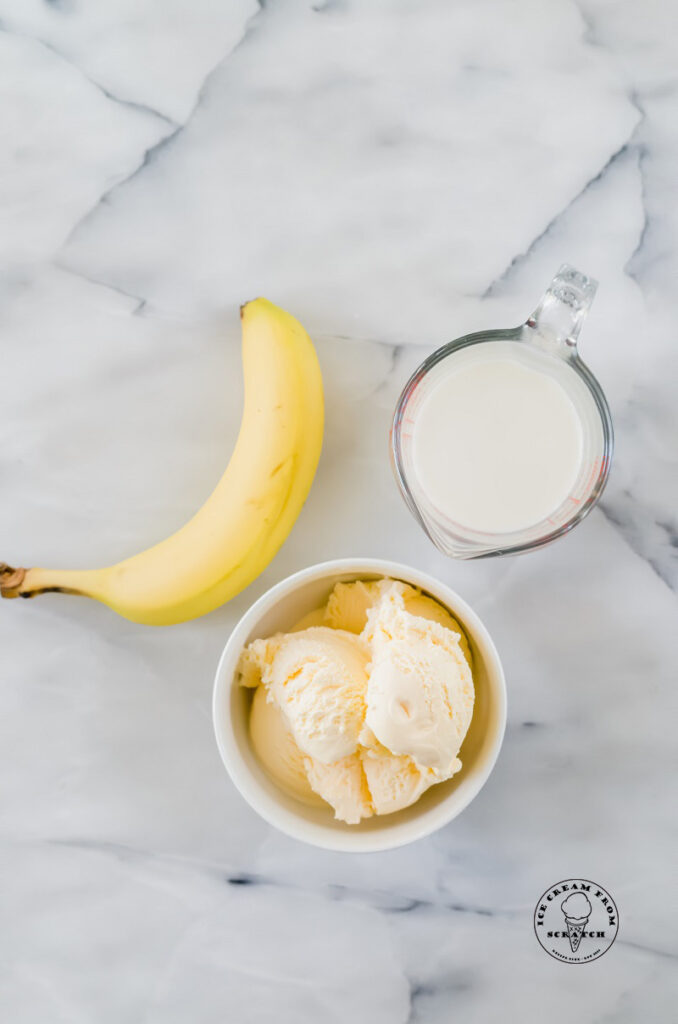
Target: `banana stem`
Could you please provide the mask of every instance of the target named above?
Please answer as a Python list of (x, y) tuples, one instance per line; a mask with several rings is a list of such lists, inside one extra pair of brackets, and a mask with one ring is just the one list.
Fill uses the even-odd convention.
[(20, 597), (29, 598), (45, 592), (58, 592), (83, 595), (88, 593), (86, 584), (92, 573), (81, 571), (14, 568), (0, 561), (0, 593), (4, 599)]

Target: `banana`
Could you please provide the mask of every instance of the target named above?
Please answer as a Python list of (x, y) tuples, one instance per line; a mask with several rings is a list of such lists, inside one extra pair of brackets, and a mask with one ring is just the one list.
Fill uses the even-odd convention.
[(288, 313), (261, 297), (241, 307), (245, 400), (240, 432), (230, 461), (215, 490), (191, 520), (171, 536), (151, 548), (114, 565), (95, 570), (14, 569), (0, 562), (0, 590), (3, 597), (29, 597), (55, 591), (89, 596), (105, 604), (129, 620), (150, 625), (169, 625), (197, 617), (213, 610), (240, 592), (264, 570), (289, 534), (311, 487), (322, 447), (324, 411), (322, 377), (313, 344), (303, 327)]

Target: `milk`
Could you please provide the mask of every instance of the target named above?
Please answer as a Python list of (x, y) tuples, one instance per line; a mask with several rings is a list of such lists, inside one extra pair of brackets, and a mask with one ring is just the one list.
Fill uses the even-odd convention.
[(575, 405), (559, 381), (519, 356), (500, 344), (487, 343), (470, 346), (445, 360), (415, 414), (412, 425), (412, 460), (418, 484), (430, 504), (452, 522), (477, 532), (504, 533), (524, 530), (548, 519), (571, 494), (583, 461), (583, 430)]

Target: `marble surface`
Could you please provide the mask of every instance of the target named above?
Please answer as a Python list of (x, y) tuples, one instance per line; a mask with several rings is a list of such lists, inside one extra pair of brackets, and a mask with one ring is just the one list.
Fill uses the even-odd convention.
[[(139, 1024), (351, 1021), (384, 1024), (505, 1021), (598, 1022), (676, 1019), (676, 721), (678, 542), (678, 420), (675, 409), (678, 247), (677, 6), (662, 0), (481, 0), (402, 2), (343, 0), (0, 0), (0, 335), (2, 347), (0, 557), (24, 564), (92, 566), (121, 558), (174, 530), (203, 501), (225, 465), (241, 414), (238, 303), (260, 292), (292, 310), (316, 338), (327, 386), (327, 435), (317, 483), (290, 540), (262, 577), (228, 606), (200, 621), (164, 630), (134, 626), (93, 602), (63, 597), (0, 606), (0, 1006), (11, 1024)], [(397, 558), (441, 576), (475, 606), (495, 636), (509, 679), (509, 726), (497, 769), (471, 808), (443, 831), (406, 849), (361, 857), (315, 851), (272, 831), (247, 808), (222, 770), (212, 737), (209, 698), (217, 657), (237, 617), (275, 580), (316, 560), (354, 554)], [(608, 393), (617, 429), (617, 458), (602, 506), (566, 540), (522, 559), (453, 564), (438, 554), (409, 517), (392, 480), (386, 453), (389, 421), (399, 389), (426, 352), (466, 330), (512, 325), (525, 317), (562, 260), (600, 279), (600, 291), (582, 337), (582, 352)], [(620, 910), (619, 940), (602, 961), (571, 970), (546, 956), (532, 934), (533, 907), (545, 887), (570, 875), (594, 878), (612, 891)]]

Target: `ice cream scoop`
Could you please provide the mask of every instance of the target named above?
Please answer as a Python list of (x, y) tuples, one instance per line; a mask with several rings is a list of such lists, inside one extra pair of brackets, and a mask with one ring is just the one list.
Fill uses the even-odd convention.
[(441, 779), (450, 777), (460, 766), (457, 755), (471, 721), (474, 702), (474, 690), (471, 671), (460, 644), (460, 635), (439, 623), (413, 615), (406, 610), (401, 586), (396, 583), (389, 587), (369, 612), (363, 636), (373, 653), (366, 697), (366, 724), (382, 745), (394, 754), (409, 756), (420, 766), (433, 769)]
[(372, 798), (362, 766), (360, 754), (356, 752), (329, 765), (307, 757), (304, 762), (308, 781), (312, 790), (332, 806), (338, 819), (350, 824), (358, 824), (361, 819), (369, 817), (374, 813)]
[[(394, 581), (387, 579), (367, 581), (357, 581), (350, 583), (337, 583), (328, 600), (326, 608), (311, 613), (304, 621), (307, 625), (323, 623), (334, 628), (360, 634), (366, 626), (368, 613)], [(458, 621), (439, 603), (416, 588), (398, 581), (398, 591), (402, 598), (404, 607), (409, 614), (435, 622), (459, 634), (460, 645), (470, 666), (471, 656), (468, 641)]]
[(384, 747), (373, 737), (369, 737), (366, 729), (362, 737), (367, 745), (361, 748), (360, 754), (363, 771), (373, 807), (376, 814), (389, 814), (405, 808), (416, 802), (423, 793), (440, 779), (432, 769), (419, 766), (411, 757), (395, 755)]
[(347, 632), (320, 626), (255, 641), (247, 648), (242, 662), (243, 681), (247, 686), (262, 682), (271, 700), (281, 709), (296, 743), (302, 752), (320, 762), (330, 764), (355, 753), (364, 716), (364, 696), (367, 680), (367, 665), (369, 653), (361, 639)]
[(297, 746), (280, 710), (272, 701), (268, 702), (265, 687), (258, 687), (255, 692), (250, 713), (249, 726), (250, 736), (254, 750), (267, 771), (284, 791), (305, 803), (319, 805), (323, 800), (313, 791), (308, 779), (304, 763), (304, 756)]

